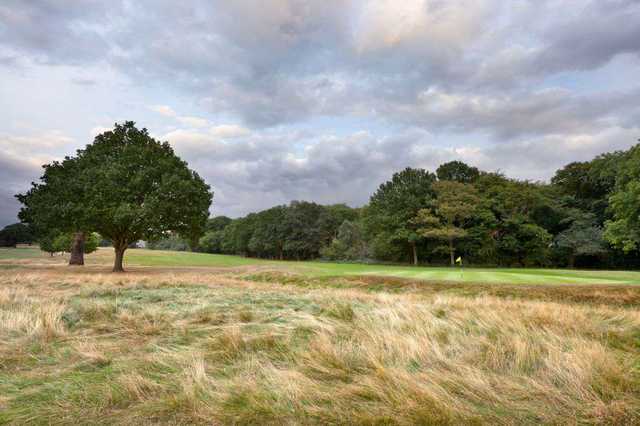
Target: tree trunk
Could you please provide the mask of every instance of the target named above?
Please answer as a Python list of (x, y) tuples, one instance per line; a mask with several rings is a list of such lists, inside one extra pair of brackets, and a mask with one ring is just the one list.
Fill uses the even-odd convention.
[(452, 267), (455, 266), (454, 251), (453, 240), (451, 239), (449, 239), (449, 243), (450, 259), (450, 263)]
[(281, 247), (279, 247), (279, 260), (283, 260), (284, 256), (283, 255), (283, 248)]
[(71, 254), (69, 262), (69, 265), (84, 265), (84, 254), (85, 236), (84, 232), (75, 232), (73, 238), (71, 250)]
[(113, 272), (124, 272), (123, 265), (123, 263), (124, 253), (127, 247), (127, 244), (120, 244), (116, 246), (114, 246), (115, 252), (115, 259), (114, 263)]
[(411, 243), (411, 244), (413, 260), (413, 265), (417, 266), (418, 264), (418, 260), (416, 243), (414, 242)]
[(569, 257), (569, 268), (573, 269), (575, 265), (575, 254), (572, 253)]

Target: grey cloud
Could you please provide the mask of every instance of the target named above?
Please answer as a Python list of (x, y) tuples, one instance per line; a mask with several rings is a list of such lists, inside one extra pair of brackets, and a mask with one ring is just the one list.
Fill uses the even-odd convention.
[(632, 0), (606, 0), (591, 2), (579, 10), (582, 13), (568, 12), (569, 19), (561, 17), (557, 25), (551, 26), (542, 33), (547, 44), (532, 61), (536, 72), (552, 72), (572, 70), (589, 70), (601, 66), (618, 54), (629, 53), (640, 55), (640, 3)]
[(80, 63), (101, 59), (108, 51), (108, 46), (101, 34), (111, 15), (119, 10), (117, 4), (109, 5), (98, 0), (90, 0), (81, 4), (72, 0), (39, 0), (26, 2), (18, 0), (10, 0), (0, 3), (0, 44), (22, 54), (26, 53), (41, 61), (57, 64)]
[[(366, 203), (371, 193), (394, 172), (408, 166), (423, 167), (433, 170), (441, 163), (457, 156), (453, 151), (436, 147), (430, 134), (422, 130), (414, 129), (395, 136), (379, 138), (362, 131), (346, 137), (323, 135), (307, 135), (284, 133), (267, 136), (262, 135), (237, 139), (232, 142), (220, 140), (204, 135), (197, 137), (193, 134), (175, 133), (166, 135), (178, 153), (213, 186), (215, 191), (214, 211), (237, 215), (297, 199), (304, 199), (327, 203), (345, 202), (352, 205), (361, 205)], [(290, 141), (295, 140), (302, 144), (304, 148), (297, 150)]]
[[(155, 121), (160, 129), (202, 123), (196, 118), (207, 118), (212, 126), (220, 116), (247, 129), (219, 127), (218, 131), (177, 129), (163, 136), (216, 188), (216, 208), (227, 214), (239, 214), (298, 198), (361, 204), (391, 173), (409, 165), (432, 169), (449, 159), (462, 159), (491, 171), (499, 167), (518, 177), (545, 178), (562, 163), (633, 143), (637, 138), (640, 86), (616, 93), (601, 82), (586, 92), (571, 81), (576, 69), (584, 82), (621, 54), (637, 58), (640, 47), (640, 3), (630, 0), (547, 0), (514, 2), (421, 0), (364, 2), (359, 0), (195, 1), (85, 1), (9, 1), (0, 3), (0, 67), (29, 66), (30, 61), (52, 67), (64, 65), (77, 70), (70, 79), (90, 94), (100, 86), (102, 68), (132, 83), (126, 89), (156, 96), (147, 103), (180, 108), (170, 98), (174, 96), (206, 111), (179, 111)], [(318, 117), (356, 119), (385, 128), (385, 137), (363, 131), (335, 137), (331, 128), (304, 133), (286, 126)], [(8, 193), (23, 188), (34, 176), (25, 169), (7, 168), (1, 176)], [(481, 139), (486, 145), (447, 147), (441, 142), (448, 134), (458, 138)], [(58, 154), (62, 147), (47, 148), (34, 142), (29, 152), (13, 152), (13, 157)], [(79, 124), (97, 128), (112, 122), (111, 114), (95, 108), (107, 118)], [(136, 100), (123, 95), (117, 104), (127, 116)], [(16, 206), (0, 193), (2, 206)], [(69, 123), (82, 121), (70, 116)]]
[(624, 118), (631, 114), (640, 114), (640, 106), (637, 101), (640, 96), (640, 87), (626, 92), (607, 92), (585, 95), (576, 94), (568, 90), (550, 89), (532, 93), (517, 92), (504, 96), (469, 96), (437, 91), (429, 91), (422, 93), (414, 103), (404, 104), (381, 105), (381, 108), (386, 108), (385, 113), (394, 116), (397, 120), (412, 123), (419, 123), (428, 128), (464, 132), (483, 131), (506, 143), (515, 138), (530, 135), (553, 134), (570, 134), (597, 131), (615, 125), (627, 126), (629, 121)]
[(35, 166), (31, 163), (25, 162), (0, 152), (0, 182), (3, 182), (0, 186), (0, 228), (8, 224), (13, 223), (18, 221), (17, 214), (20, 205), (14, 195), (28, 190), (30, 182), (38, 178), (41, 171), (39, 167)]
[[(531, 87), (553, 74), (569, 70), (598, 68), (620, 53), (638, 53), (640, 46), (640, 3), (620, 0), (585, 0), (578, 8), (559, 1), (525, 2), (513, 7), (494, 0), (474, 2), (409, 1), (405, 2), (315, 1), (284, 0), (258, 3), (245, 0), (230, 2), (110, 2), (108, 10), (104, 2), (92, 1), (79, 7), (73, 3), (49, 1), (27, 2), (11, 1), (0, 6), (1, 37), (3, 46), (57, 63), (105, 60), (142, 84), (179, 87), (200, 98), (214, 112), (234, 113), (250, 125), (259, 127), (302, 121), (317, 114), (336, 115), (359, 113), (387, 120), (385, 112), (410, 105), (419, 93), (432, 89), (467, 95), (503, 97), (531, 95)], [(428, 113), (434, 118), (423, 120), (414, 113), (415, 125), (438, 121), (438, 113)]]

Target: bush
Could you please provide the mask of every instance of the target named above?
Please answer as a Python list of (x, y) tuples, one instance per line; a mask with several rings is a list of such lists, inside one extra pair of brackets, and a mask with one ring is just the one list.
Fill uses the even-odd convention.
[(220, 230), (218, 231), (208, 231), (201, 237), (199, 241), (199, 245), (200, 251), (211, 253), (222, 253), (222, 244), (224, 236), (224, 230)]
[[(64, 252), (70, 253), (73, 241), (73, 233), (64, 233), (62, 234), (53, 234), (42, 237), (39, 240), (40, 249), (53, 255), (53, 253)], [(85, 255), (91, 253), (97, 250), (100, 240), (99, 234), (95, 233), (88, 233), (85, 239), (84, 251)]]

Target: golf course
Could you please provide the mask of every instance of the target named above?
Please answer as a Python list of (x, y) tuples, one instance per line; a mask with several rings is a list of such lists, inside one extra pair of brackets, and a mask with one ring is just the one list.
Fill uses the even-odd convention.
[(114, 250), (105, 247), (85, 256), (85, 266), (67, 266), (69, 255), (49, 255), (34, 247), (0, 248), (0, 424), (424, 424), (634, 424), (640, 421), (640, 272), (551, 269), (497, 269), (347, 264), (312, 261), (273, 261), (215, 254), (129, 249), (123, 274), (111, 273)]
[[(406, 266), (348, 263), (337, 263), (318, 261), (273, 261), (229, 255), (137, 249), (132, 249), (127, 252), (127, 263), (133, 267), (200, 267), (223, 268), (251, 266), (290, 272), (309, 277), (336, 277), (366, 275), (385, 277), (404, 278), (425, 281), (438, 281), (472, 283), (538, 284), (640, 284), (640, 272), (630, 271), (577, 270), (532, 268), (495, 268)], [(0, 261), (7, 261), (25, 259), (40, 259), (51, 261), (51, 257), (36, 248), (37, 247), (14, 249), (0, 249)], [(93, 256), (88, 258), (91, 263), (107, 265), (112, 256), (112, 249), (104, 248)]]

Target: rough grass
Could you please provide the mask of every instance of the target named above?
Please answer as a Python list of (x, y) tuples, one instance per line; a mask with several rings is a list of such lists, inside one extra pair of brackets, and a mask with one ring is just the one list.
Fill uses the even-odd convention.
[(374, 277), (314, 277), (249, 270), (150, 270), (111, 275), (96, 267), (70, 268), (30, 263), (21, 268), (3, 270), (0, 275), (0, 424), (279, 424), (640, 424), (640, 287), (631, 286), (523, 286), (495, 284), (434, 283)]

